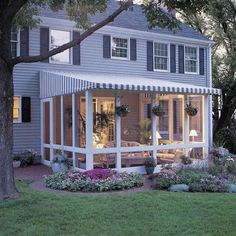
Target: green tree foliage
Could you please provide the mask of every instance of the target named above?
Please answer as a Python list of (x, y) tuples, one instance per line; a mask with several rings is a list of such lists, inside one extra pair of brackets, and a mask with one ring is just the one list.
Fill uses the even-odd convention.
[[(236, 107), (236, 4), (235, 0), (207, 0), (204, 7), (200, 10), (194, 11), (190, 11), (187, 9), (179, 12), (182, 18), (194, 28), (215, 42), (213, 49), (213, 86), (222, 89), (222, 94), (220, 107), (219, 106), (219, 98), (214, 96), (214, 118), (215, 122), (214, 127), (215, 131), (228, 126), (228, 127), (232, 126), (232, 117)], [(221, 110), (221, 114), (219, 116), (219, 107)]]

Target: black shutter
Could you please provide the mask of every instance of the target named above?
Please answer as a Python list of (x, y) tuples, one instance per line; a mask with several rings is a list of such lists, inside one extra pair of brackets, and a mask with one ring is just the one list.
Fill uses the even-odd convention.
[[(49, 28), (43, 27), (41, 27), (40, 30), (40, 53), (41, 55), (48, 52), (49, 50)], [(49, 58), (48, 58), (44, 60), (42, 61), (44, 62), (49, 62)]]
[(22, 97), (21, 105), (22, 111), (22, 122), (31, 122), (31, 98), (29, 97)]
[(149, 71), (153, 71), (153, 42), (151, 41), (147, 41), (147, 70)]
[(111, 58), (111, 37), (108, 35), (103, 35), (103, 57), (106, 58)]
[(170, 47), (170, 72), (172, 73), (176, 73), (176, 46), (173, 44), (171, 44)]
[(25, 27), (21, 29), (20, 34), (20, 56), (28, 56), (29, 54), (29, 28), (27, 27)]
[(130, 60), (135, 61), (137, 60), (137, 52), (136, 43), (136, 39), (132, 38), (130, 40)]
[(151, 119), (152, 111), (152, 104), (147, 104), (147, 118), (150, 119)]
[(184, 46), (180, 45), (178, 46), (179, 56), (179, 73), (182, 73), (183, 75), (184, 71)]
[[(74, 47), (73, 48), (73, 64), (76, 65), (80, 65), (80, 45), (81, 44), (77, 45)], [(73, 31), (73, 40), (78, 39), (79, 39), (80, 35), (80, 32), (76, 31)]]
[(204, 48), (199, 48), (199, 73), (200, 75), (204, 75)]

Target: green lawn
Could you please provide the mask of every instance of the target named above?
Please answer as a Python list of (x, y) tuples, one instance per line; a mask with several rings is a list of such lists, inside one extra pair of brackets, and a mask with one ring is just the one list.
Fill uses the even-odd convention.
[(236, 194), (207, 194), (185, 193), (175, 193), (152, 191), (141, 193), (134, 193), (114, 195), (85, 196), (77, 195), (66, 195), (62, 193), (44, 193), (28, 189), (27, 182), (20, 182), (18, 185), (22, 195), (20, 199), (8, 201), (0, 204), (0, 236), (5, 235), (9, 236), (18, 235), (58, 235), (97, 235), (95, 236), (106, 235), (112, 236), (119, 235), (140, 235), (144, 236), (175, 235), (185, 235), (189, 236), (196, 235), (200, 236), (209, 235), (236, 235)]

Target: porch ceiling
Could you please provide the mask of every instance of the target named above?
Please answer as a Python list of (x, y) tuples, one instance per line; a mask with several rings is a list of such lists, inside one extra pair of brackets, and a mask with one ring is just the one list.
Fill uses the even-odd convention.
[(74, 93), (87, 90), (96, 89), (120, 90), (133, 91), (153, 92), (164, 93), (196, 94), (213, 94), (220, 95), (221, 93), (220, 89), (211, 88), (207, 87), (195, 86), (189, 84), (183, 83), (179, 83), (156, 79), (150, 79), (146, 77), (114, 74), (87, 73), (81, 72), (71, 73), (73, 72), (46, 71), (40, 71), (40, 97), (44, 98), (66, 94)]

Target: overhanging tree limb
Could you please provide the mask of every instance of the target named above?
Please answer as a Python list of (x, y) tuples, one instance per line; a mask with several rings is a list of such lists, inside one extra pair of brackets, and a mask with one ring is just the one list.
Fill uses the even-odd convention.
[(131, 0), (126, 1), (128, 2), (123, 2), (119, 8), (106, 18), (102, 21), (96, 24), (90, 28), (80, 35), (79, 39), (73, 40), (56, 48), (51, 50), (44, 54), (35, 56), (21, 56), (10, 60), (10, 64), (13, 66), (19, 63), (31, 63), (41, 61), (46, 59), (52, 56), (62, 52), (81, 43), (82, 41), (99, 29), (111, 22), (119, 15), (124, 11), (128, 9), (129, 7), (133, 5), (133, 1)]

